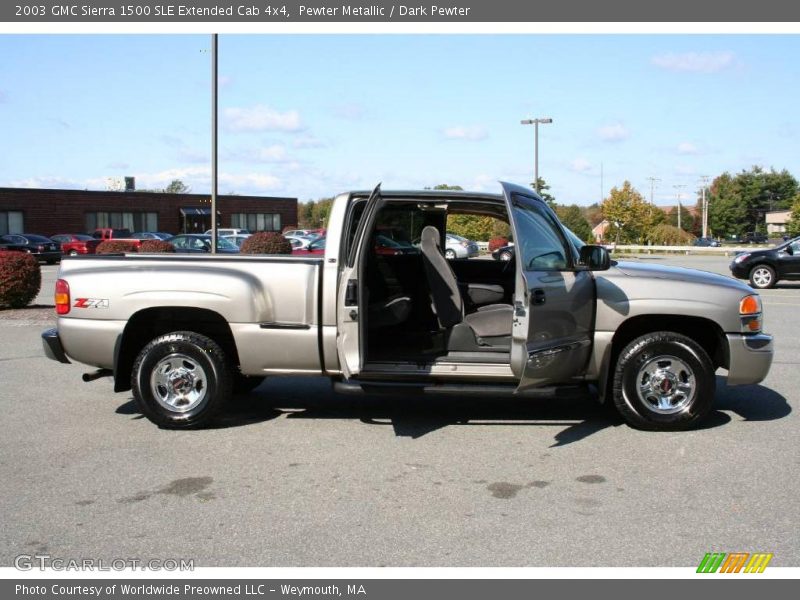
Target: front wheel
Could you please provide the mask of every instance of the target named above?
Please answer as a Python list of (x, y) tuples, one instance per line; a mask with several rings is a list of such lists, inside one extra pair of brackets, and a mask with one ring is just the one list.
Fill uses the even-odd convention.
[(638, 429), (655, 430), (680, 430), (692, 428), (710, 412), (714, 400), (716, 383), (713, 363), (703, 348), (691, 339), (678, 333), (661, 331), (650, 333), (635, 339), (623, 349), (615, 367), (613, 385), (613, 401), (618, 411), (628, 424)]
[(450, 260), (455, 259), (456, 255), (455, 251), (451, 249), (447, 249), (445, 252), (445, 257)]
[(749, 280), (752, 287), (759, 289), (765, 289), (773, 287), (777, 281), (775, 270), (768, 265), (762, 264), (760, 265), (756, 265), (750, 272)]
[(132, 388), (134, 397), (141, 412), (150, 420), (161, 427), (179, 429), (204, 426), (211, 422), (232, 395), (233, 382), (229, 364), (221, 347), (212, 339), (194, 332), (178, 331), (158, 337), (146, 345), (136, 358), (132, 372)]

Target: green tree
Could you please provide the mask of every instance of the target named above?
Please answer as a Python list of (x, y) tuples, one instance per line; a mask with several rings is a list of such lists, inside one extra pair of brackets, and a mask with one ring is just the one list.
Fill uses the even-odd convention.
[(587, 241), (592, 239), (592, 229), (584, 214), (583, 210), (578, 206), (574, 204), (567, 206), (557, 205), (555, 211), (558, 216), (560, 221), (581, 239)]
[(667, 223), (672, 226), (677, 227), (678, 225), (678, 212), (680, 209), (681, 225), (681, 229), (686, 232), (692, 232), (695, 227), (695, 216), (689, 211), (687, 207), (681, 204), (679, 209), (677, 206), (667, 215)]
[(655, 245), (687, 245), (693, 242), (695, 236), (681, 228), (666, 223), (662, 223), (650, 229), (648, 240)]
[[(551, 208), (555, 208), (556, 204), (555, 197), (548, 192), (550, 188), (549, 184), (541, 177), (538, 178), (539, 187), (538, 194)], [(536, 185), (533, 183), (531, 183), (531, 187), (536, 190)]]
[(615, 186), (611, 189), (608, 197), (602, 203), (603, 217), (609, 221), (608, 237), (623, 243), (644, 243), (651, 228), (663, 219), (663, 212), (646, 202), (640, 192), (634, 188), (630, 182), (625, 180), (621, 188)]
[(794, 237), (800, 235), (800, 194), (795, 196), (790, 209), (791, 211), (789, 220), (786, 224), (786, 232), (789, 236)]
[(163, 191), (170, 194), (187, 194), (191, 192), (191, 188), (179, 179), (173, 179), (166, 187)]
[(727, 172), (715, 178), (709, 191), (709, 222), (712, 232), (719, 236), (740, 236), (749, 231), (756, 231), (764, 227), (764, 216), (767, 211), (787, 209), (798, 192), (798, 181), (785, 169), (778, 171), (771, 169), (767, 172), (761, 167), (755, 166), (748, 170), (744, 170), (734, 176)]
[(299, 204), (298, 209), (298, 227), (302, 229), (309, 229), (326, 228), (330, 214), (333, 198), (323, 198), (316, 201), (312, 200)]

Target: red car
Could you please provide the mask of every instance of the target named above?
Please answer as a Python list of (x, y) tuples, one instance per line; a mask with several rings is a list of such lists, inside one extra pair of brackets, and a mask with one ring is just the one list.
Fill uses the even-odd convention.
[(292, 250), (292, 255), (322, 255), (325, 251), (326, 238), (322, 237), (315, 240), (303, 248), (299, 247)]
[(77, 256), (77, 255), (94, 254), (97, 247), (102, 241), (86, 234), (58, 234), (50, 237), (61, 245), (61, 251), (62, 255)]

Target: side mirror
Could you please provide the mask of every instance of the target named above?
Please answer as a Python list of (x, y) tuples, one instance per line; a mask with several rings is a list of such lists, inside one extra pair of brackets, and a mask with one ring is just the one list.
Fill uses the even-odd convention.
[(786, 254), (791, 255), (795, 254), (794, 253), (794, 249), (793, 251), (792, 245), (788, 245), (784, 250)]
[(580, 248), (579, 259), (579, 265), (587, 270), (598, 271), (609, 269), (611, 261), (610, 256), (607, 250), (604, 246), (596, 245), (585, 245)]

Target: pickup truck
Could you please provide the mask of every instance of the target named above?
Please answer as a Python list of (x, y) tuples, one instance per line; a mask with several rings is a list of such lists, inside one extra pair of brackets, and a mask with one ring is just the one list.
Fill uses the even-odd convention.
[[(58, 326), (42, 333), (45, 354), (65, 364), (73, 360), (100, 368), (83, 379), (113, 375), (115, 392), (131, 390), (141, 412), (160, 427), (187, 428), (209, 424), (234, 394), (255, 388), (265, 376), (328, 376), (338, 392), (362, 393), (523, 395), (533, 388), (590, 384), (632, 427), (654, 430), (687, 429), (701, 421), (714, 404), (717, 369), (726, 369), (728, 385), (759, 383), (767, 374), (773, 358), (773, 338), (762, 332), (763, 312), (759, 295), (741, 281), (697, 270), (611, 260), (605, 247), (584, 244), (559, 222), (553, 210), (531, 189), (503, 183), (501, 194), (440, 191), (350, 192), (334, 198), (323, 256), (131, 255), (65, 258), (60, 268), (55, 295)], [(516, 244), (513, 260), (446, 259), (444, 253), (448, 214), (485, 215), (508, 223)], [(404, 228), (408, 240), (418, 240), (415, 251), (385, 256), (374, 251), (376, 231)]]

